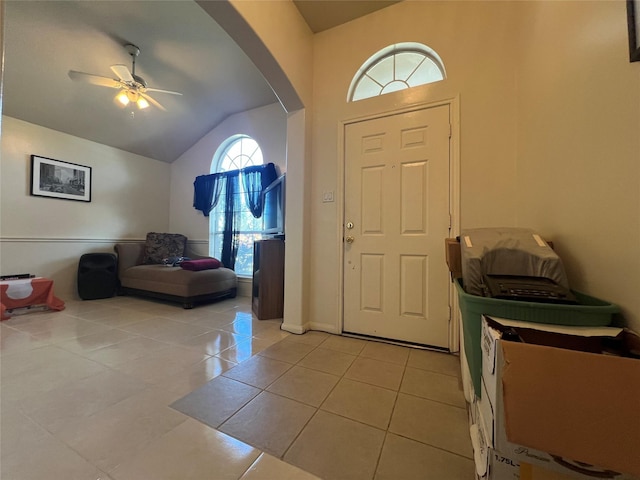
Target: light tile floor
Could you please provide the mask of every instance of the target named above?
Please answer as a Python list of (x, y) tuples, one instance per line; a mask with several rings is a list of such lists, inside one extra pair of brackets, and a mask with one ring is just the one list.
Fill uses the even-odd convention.
[(280, 330), (280, 321), (260, 321), (251, 315), (249, 298), (238, 298), (185, 310), (176, 305), (129, 297), (69, 303), (63, 312), (30, 312), (0, 323), (0, 479), (5, 480), (87, 480), (240, 479), (244, 480), (331, 479), (415, 479), (471, 480), (474, 476), (465, 404), (459, 378), (459, 362), (457, 356), (314, 332), (298, 336)]

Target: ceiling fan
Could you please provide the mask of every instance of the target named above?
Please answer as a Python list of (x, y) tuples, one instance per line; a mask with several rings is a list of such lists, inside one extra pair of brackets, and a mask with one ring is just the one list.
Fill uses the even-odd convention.
[(71, 70), (67, 73), (73, 81), (80, 81), (96, 85), (112, 88), (121, 89), (115, 97), (116, 102), (124, 107), (132, 103), (136, 105), (140, 109), (146, 109), (151, 104), (163, 111), (167, 111), (160, 103), (150, 96), (147, 92), (155, 92), (176, 95), (183, 95), (178, 92), (148, 87), (146, 81), (135, 73), (136, 58), (140, 53), (140, 49), (136, 46), (132, 44), (126, 44), (125, 48), (132, 58), (132, 67), (130, 72), (126, 65), (117, 64), (110, 67), (118, 78), (114, 79), (102, 76)]

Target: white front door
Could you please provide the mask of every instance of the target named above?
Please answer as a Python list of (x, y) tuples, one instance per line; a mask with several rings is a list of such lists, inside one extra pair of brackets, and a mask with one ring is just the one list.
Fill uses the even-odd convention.
[(444, 239), (450, 235), (450, 202), (450, 124), (449, 105), (435, 107), (350, 124), (345, 127), (344, 319), (342, 331), (439, 347), (449, 348), (449, 277), (444, 256)]

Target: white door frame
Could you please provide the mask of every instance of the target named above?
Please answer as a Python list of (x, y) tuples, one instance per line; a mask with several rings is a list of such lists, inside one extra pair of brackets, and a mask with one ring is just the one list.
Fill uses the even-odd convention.
[[(338, 184), (340, 188), (337, 196), (338, 218), (340, 232), (338, 236), (339, 268), (337, 283), (339, 293), (339, 333), (343, 332), (344, 326), (344, 245), (343, 245), (345, 194), (345, 130), (347, 125), (360, 122), (446, 105), (450, 106), (450, 117), (451, 129), (449, 165), (450, 171), (450, 181), (449, 190), (450, 200), (449, 204), (451, 220), (451, 236), (454, 237), (460, 234), (460, 123), (459, 95), (451, 98), (433, 102), (414, 104), (397, 109), (344, 120), (339, 123), (338, 130)], [(451, 312), (449, 334), (449, 344), (451, 352), (457, 352), (459, 348), (460, 321), (458, 311), (457, 293), (454, 285), (450, 282), (449, 289), (449, 304)], [(444, 240), (441, 248), (444, 250)]]

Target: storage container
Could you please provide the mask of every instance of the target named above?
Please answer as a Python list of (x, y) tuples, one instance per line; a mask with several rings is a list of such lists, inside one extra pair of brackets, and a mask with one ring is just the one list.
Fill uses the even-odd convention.
[(460, 310), (462, 315), (463, 333), (465, 352), (476, 396), (481, 397), (481, 349), (480, 345), (482, 318), (483, 314), (502, 318), (549, 324), (576, 326), (607, 326), (611, 324), (614, 315), (620, 311), (619, 306), (579, 292), (573, 291), (579, 303), (575, 304), (558, 304), (498, 299), (479, 296), (466, 293), (462, 284), (462, 279), (458, 278), (455, 282), (458, 294)]

